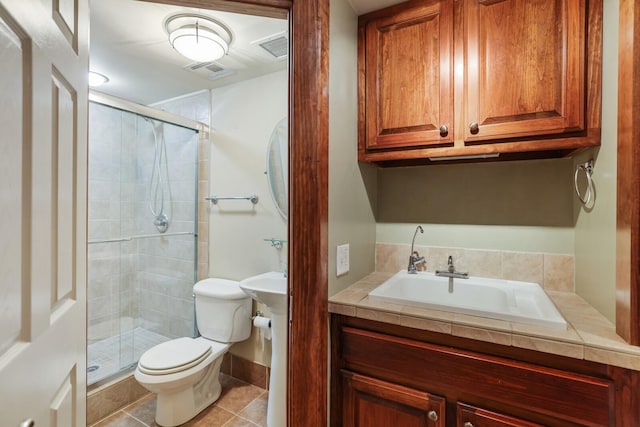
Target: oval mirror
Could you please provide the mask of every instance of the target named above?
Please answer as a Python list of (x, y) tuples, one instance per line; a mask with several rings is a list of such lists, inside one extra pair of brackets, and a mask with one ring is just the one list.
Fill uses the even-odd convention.
[(268, 180), (270, 192), (275, 205), (282, 218), (286, 221), (288, 213), (288, 133), (287, 118), (285, 117), (277, 123), (271, 135), (267, 151), (267, 167), (266, 172)]

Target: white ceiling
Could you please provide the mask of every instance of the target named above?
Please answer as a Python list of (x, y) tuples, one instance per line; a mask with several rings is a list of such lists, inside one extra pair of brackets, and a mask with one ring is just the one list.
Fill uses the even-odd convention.
[[(95, 90), (143, 104), (148, 104), (262, 75), (287, 68), (287, 61), (277, 59), (253, 42), (289, 31), (287, 20), (228, 13), (201, 9), (193, 9), (133, 0), (91, 0), (90, 53), (90, 70), (105, 74), (111, 81)], [(169, 15), (190, 11), (210, 16), (224, 23), (231, 30), (233, 38), (228, 55), (214, 63), (226, 70), (233, 71), (230, 75), (211, 80), (211, 72), (185, 70), (184, 66), (194, 63), (176, 52), (170, 45), (164, 27), (164, 21)]]
[[(287, 60), (278, 60), (254, 42), (279, 34), (288, 33), (288, 24), (286, 20), (228, 13), (203, 9), (192, 9), (137, 0), (90, 0), (91, 13), (90, 40), (90, 69), (107, 76), (111, 81), (95, 90), (142, 104), (150, 104), (179, 96), (252, 78), (287, 68)], [(164, 27), (166, 17), (188, 11), (207, 15), (223, 23), (232, 30), (233, 40), (230, 46), (229, 54), (214, 63), (233, 74), (212, 80), (210, 72), (195, 72), (183, 68), (193, 63), (179, 54), (170, 46)], [(398, 3), (404, 0), (347, 0), (358, 15)]]

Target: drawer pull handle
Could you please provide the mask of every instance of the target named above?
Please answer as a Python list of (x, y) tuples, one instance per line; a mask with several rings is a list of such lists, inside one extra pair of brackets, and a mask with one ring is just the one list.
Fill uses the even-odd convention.
[(479, 131), (479, 124), (476, 122), (471, 122), (469, 125), (469, 129), (472, 134), (477, 134)]
[(428, 415), (429, 420), (434, 421), (434, 422), (438, 420), (439, 417), (438, 416), (437, 412), (432, 410), (433, 411), (429, 411), (427, 415)]
[(463, 426), (464, 427), (474, 427), (473, 423), (469, 422), (465, 422)]
[(441, 136), (444, 137), (448, 135), (449, 130), (447, 125), (441, 125), (439, 129), (440, 133)]

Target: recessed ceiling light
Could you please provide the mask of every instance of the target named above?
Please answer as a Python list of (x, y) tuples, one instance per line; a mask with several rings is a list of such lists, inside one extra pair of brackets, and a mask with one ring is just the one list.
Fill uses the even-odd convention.
[(109, 80), (105, 75), (95, 72), (91, 71), (90, 70), (88, 79), (88, 83), (90, 87), (97, 87), (108, 82)]

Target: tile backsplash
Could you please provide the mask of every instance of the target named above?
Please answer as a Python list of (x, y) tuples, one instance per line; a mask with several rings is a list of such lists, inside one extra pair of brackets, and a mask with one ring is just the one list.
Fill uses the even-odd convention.
[[(574, 255), (562, 254), (536, 253), (439, 247), (415, 246), (414, 250), (426, 258), (426, 266), (422, 265), (418, 269), (432, 272), (439, 269), (446, 269), (448, 256), (452, 256), (456, 270), (466, 272), (474, 276), (533, 282), (540, 284), (546, 290), (574, 292)], [(407, 268), (411, 247), (405, 244), (398, 244), (376, 243), (376, 272), (396, 272)]]

